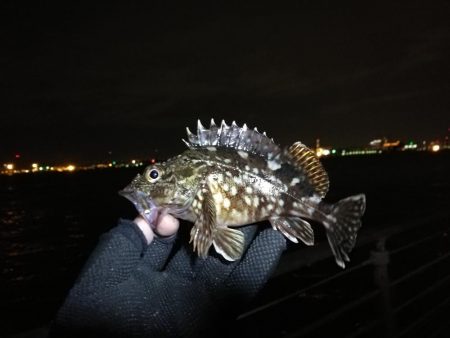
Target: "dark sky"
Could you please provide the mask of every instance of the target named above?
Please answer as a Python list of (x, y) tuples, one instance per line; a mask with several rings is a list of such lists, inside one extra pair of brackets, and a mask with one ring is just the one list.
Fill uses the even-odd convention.
[(298, 140), (312, 146), (316, 137), (320, 137), (323, 144), (337, 146), (361, 146), (378, 137), (422, 140), (445, 136), (450, 123), (450, 6), (448, 1), (303, 1), (287, 2), (263, 0), (233, 7), (216, 1), (188, 6), (185, 1), (144, 1), (138, 7), (125, 0), (121, 5), (84, 5), (80, 2), (42, 2), (1, 1), (0, 48), (0, 163), (11, 160), (16, 152), (22, 153), (22, 161), (86, 161), (107, 159), (110, 150), (117, 159), (149, 156), (155, 147), (170, 156), (185, 148), (181, 141), (187, 125), (194, 127), (197, 118), (235, 121), (266, 130), (279, 144), (286, 145)]

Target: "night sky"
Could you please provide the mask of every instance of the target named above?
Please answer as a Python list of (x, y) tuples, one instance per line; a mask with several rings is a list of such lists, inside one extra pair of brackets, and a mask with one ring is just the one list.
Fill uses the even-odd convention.
[(197, 118), (235, 121), (267, 131), (280, 144), (287, 145), (299, 139), (311, 147), (318, 136), (324, 145), (341, 146), (365, 146), (371, 139), (381, 137), (422, 140), (444, 137), (450, 124), (450, 4), (446, 1), (302, 1), (288, 2), (262, 0), (237, 6), (226, 5), (216, 1), (188, 6), (185, 1), (144, 1), (138, 7), (125, 0), (121, 5), (84, 5), (79, 2), (5, 1), (0, 6), (0, 64), (0, 163), (12, 160), (15, 153), (20, 153), (22, 162), (82, 162), (147, 157), (157, 148), (164, 158), (185, 149), (180, 139), (185, 135), (185, 126), (195, 127)]

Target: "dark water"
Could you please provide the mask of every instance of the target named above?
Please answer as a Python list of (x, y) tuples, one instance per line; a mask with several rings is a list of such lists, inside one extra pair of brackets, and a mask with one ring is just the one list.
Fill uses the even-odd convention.
[[(0, 304), (2, 332), (6, 334), (48, 324), (77, 275), (83, 263), (94, 246), (99, 235), (116, 224), (118, 217), (133, 218), (136, 214), (131, 204), (117, 194), (140, 169), (122, 169), (68, 173), (48, 173), (28, 175), (0, 176), (0, 241), (1, 255)], [(377, 228), (381, 229), (387, 224), (402, 223), (449, 209), (449, 181), (450, 153), (437, 154), (423, 153), (404, 153), (358, 157), (342, 157), (323, 160), (330, 177), (331, 185), (327, 200), (332, 201), (360, 192), (366, 193), (368, 206), (362, 231)]]

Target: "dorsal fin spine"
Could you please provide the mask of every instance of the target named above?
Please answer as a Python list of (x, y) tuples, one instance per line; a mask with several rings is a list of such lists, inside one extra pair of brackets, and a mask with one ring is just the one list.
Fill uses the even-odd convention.
[(262, 134), (255, 130), (251, 129), (245, 124), (241, 127), (238, 126), (234, 120), (229, 127), (223, 119), (221, 122), (220, 127), (218, 127), (212, 118), (209, 130), (202, 125), (199, 119), (197, 123), (197, 135), (191, 133), (187, 127), (188, 140), (187, 144), (189, 148), (205, 148), (214, 146), (223, 147), (243, 151), (264, 157), (264, 158), (269, 159), (275, 158), (281, 151), (279, 147), (273, 142), (273, 139), (268, 138), (266, 134)]

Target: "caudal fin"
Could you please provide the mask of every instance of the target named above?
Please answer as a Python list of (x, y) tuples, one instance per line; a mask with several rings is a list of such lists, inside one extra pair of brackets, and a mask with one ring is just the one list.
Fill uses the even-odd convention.
[(345, 261), (349, 261), (348, 253), (350, 253), (355, 244), (358, 230), (361, 228), (361, 218), (364, 214), (366, 203), (365, 194), (359, 194), (341, 200), (332, 207), (330, 218), (331, 222), (327, 225), (327, 235), (330, 246), (335, 258), (336, 262), (340, 267), (345, 268)]

